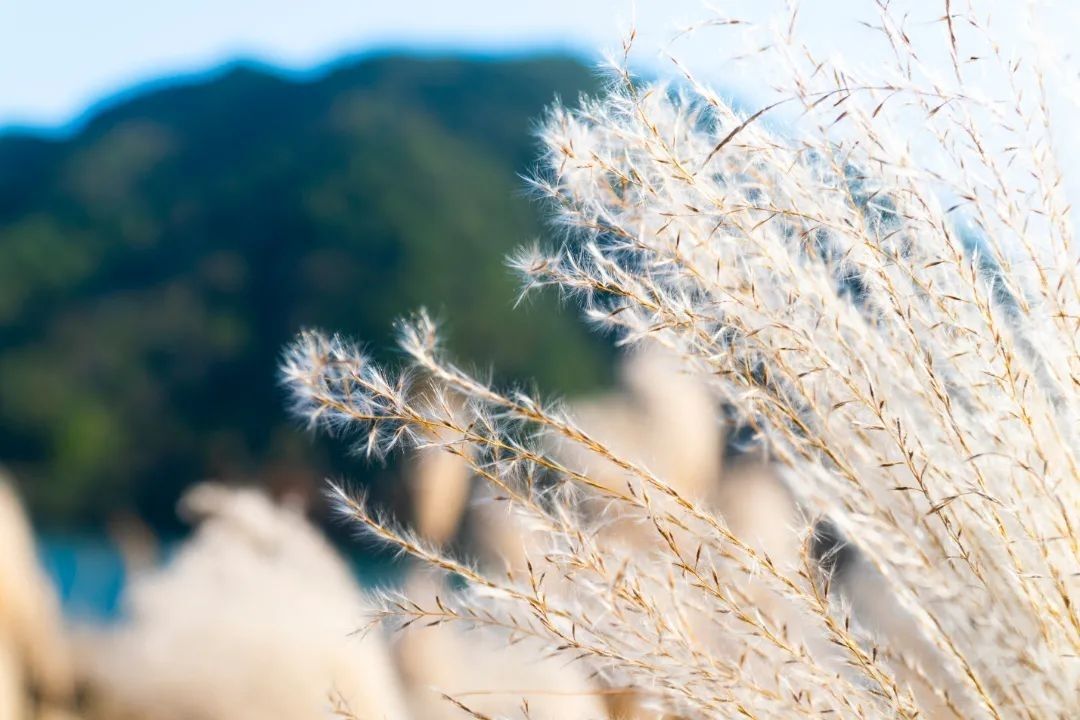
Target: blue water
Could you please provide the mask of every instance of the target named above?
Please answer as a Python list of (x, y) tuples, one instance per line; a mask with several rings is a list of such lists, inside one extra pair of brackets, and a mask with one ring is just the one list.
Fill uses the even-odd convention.
[[(119, 618), (123, 609), (123, 593), (128, 579), (122, 556), (117, 546), (105, 537), (93, 536), (41, 536), (37, 538), (40, 562), (56, 588), (66, 617), (77, 621), (112, 622)], [(400, 577), (401, 566), (390, 558), (358, 553), (344, 556), (360, 584), (366, 587), (394, 585)], [(167, 543), (163, 553), (166, 562), (179, 543)]]
[(56, 587), (66, 617), (79, 620), (112, 620), (118, 617), (126, 578), (125, 568), (118, 548), (105, 538), (87, 537), (38, 537), (39, 560)]

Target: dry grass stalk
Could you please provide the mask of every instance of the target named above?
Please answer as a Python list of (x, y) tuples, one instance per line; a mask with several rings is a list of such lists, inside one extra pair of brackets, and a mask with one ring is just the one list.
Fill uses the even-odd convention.
[[(1045, 67), (1008, 56), (981, 14), (946, 2), (946, 17), (918, 26), (894, 3), (881, 2), (876, 31), (894, 61), (863, 78), (798, 42), (794, 14), (761, 50), (760, 63), (780, 66), (779, 103), (742, 115), (691, 76), (677, 86), (640, 83), (617, 64), (609, 93), (574, 110), (554, 109), (544, 125), (545, 169), (534, 185), (549, 200), (568, 241), (555, 251), (525, 251), (514, 261), (530, 287), (555, 285), (580, 301), (590, 319), (625, 342), (663, 345), (756, 435), (806, 514), (799, 551), (780, 559), (749, 542), (699, 500), (585, 430), (562, 408), (478, 381), (442, 357), (433, 324), (422, 314), (400, 328), (410, 371), (388, 374), (342, 339), (306, 332), (290, 351), (283, 370), (300, 414), (324, 430), (357, 435), (369, 453), (434, 444), (464, 460), (546, 543), (519, 572), (486, 573), (425, 543), (341, 493), (340, 506), (374, 536), (461, 580), (467, 588), (425, 606), (397, 598), (384, 605), (384, 618), (491, 628), (589, 668), (612, 686), (633, 685), (669, 712), (694, 717), (801, 718), (1070, 718), (1080, 715), (1080, 623), (1076, 607), (1080, 568), (1080, 468), (1077, 451), (1080, 368), (1080, 261), (1053, 147)], [(814, 551), (817, 518), (859, 545), (857, 572), (840, 583)], [(635, 552), (597, 532), (608, 515), (630, 518), (653, 535), (652, 552)], [(921, 43), (919, 31), (944, 38), (944, 74)], [(798, 115), (783, 132), (766, 126), (769, 112), (794, 108)], [(868, 581), (893, 608), (882, 616), (869, 613)], [(621, 484), (594, 475), (595, 463), (618, 469)], [(436, 389), (434, 396), (410, 391), (413, 373)], [(980, 95), (978, 81), (997, 77)]]

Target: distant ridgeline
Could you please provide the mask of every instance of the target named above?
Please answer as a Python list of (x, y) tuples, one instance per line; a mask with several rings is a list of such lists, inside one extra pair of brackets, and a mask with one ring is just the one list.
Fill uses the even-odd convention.
[(369, 482), (373, 471), (312, 442), (287, 416), (275, 373), (282, 346), (303, 326), (321, 326), (387, 346), (393, 318), (424, 304), (446, 320), (451, 349), (462, 359), (490, 362), (505, 379), (536, 379), (545, 390), (572, 392), (590, 388), (603, 377), (606, 349), (551, 297), (513, 308), (518, 283), (503, 266), (506, 252), (544, 232), (537, 208), (525, 197), (519, 173), (528, 171), (538, 148), (531, 134), (536, 119), (557, 94), (570, 101), (596, 84), (590, 69), (570, 60), (423, 59), (386, 56), (342, 64), (316, 79), (297, 82), (255, 67), (236, 66), (213, 77), (146, 92), (102, 110), (69, 139), (51, 140), (24, 134), (0, 136), (0, 460), (18, 476), (38, 521), (48, 525), (96, 525), (117, 510), (135, 510), (162, 529), (173, 522), (173, 504), (185, 485), (207, 478), (260, 480), (277, 489), (312, 490), (328, 474)]

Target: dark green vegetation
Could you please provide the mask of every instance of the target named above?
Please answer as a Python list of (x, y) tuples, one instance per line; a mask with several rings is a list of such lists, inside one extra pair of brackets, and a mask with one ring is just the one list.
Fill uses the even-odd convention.
[(553, 58), (516, 61), (382, 57), (342, 64), (315, 80), (297, 81), (251, 66), (237, 66), (216, 76), (138, 95), (99, 113), (71, 138), (60, 140), (11, 135), (0, 139), (0, 458), (17, 474), (40, 522), (97, 525), (116, 511), (135, 510), (162, 528), (172, 522), (174, 501), (185, 485), (207, 478), (260, 480), (277, 488), (310, 491), (328, 473), (365, 479), (365, 464), (330, 455), (289, 420), (275, 370), (282, 348), (303, 325), (331, 328), (386, 348), (393, 318), (424, 304), (446, 319), (451, 349), (464, 359), (491, 362), (506, 378), (535, 378), (543, 388), (572, 393), (596, 383), (605, 364), (597, 342), (551, 297), (513, 309), (517, 283), (502, 263), (508, 250), (543, 233), (538, 210), (524, 195), (519, 173), (527, 171), (537, 149), (529, 130), (556, 94), (571, 100), (594, 84), (589, 70), (572, 61)]

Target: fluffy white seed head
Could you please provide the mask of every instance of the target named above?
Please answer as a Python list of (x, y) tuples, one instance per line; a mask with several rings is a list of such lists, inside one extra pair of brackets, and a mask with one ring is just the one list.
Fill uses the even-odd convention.
[[(363, 447), (373, 453), (434, 437), (546, 536), (545, 550), (533, 552), (525, 572), (494, 578), (427, 549), (420, 557), (465, 579), (466, 593), (425, 612), (546, 642), (550, 651), (587, 664), (613, 686), (633, 684), (670, 712), (712, 717), (954, 717), (958, 718), (1073, 717), (1080, 711), (1080, 464), (1077, 457), (1080, 396), (1080, 261), (1053, 143), (1043, 70), (1002, 53), (982, 15), (949, 2), (931, 27), (943, 52), (926, 54), (898, 6), (881, 2), (877, 32), (894, 62), (859, 74), (801, 45), (788, 22), (762, 54), (783, 71), (773, 104), (741, 113), (695, 79), (650, 85), (619, 69), (606, 95), (550, 112), (541, 134), (546, 154), (534, 188), (549, 204), (563, 238), (556, 250), (525, 250), (511, 261), (529, 289), (553, 285), (582, 304), (586, 317), (624, 342), (663, 346), (764, 450), (804, 514), (859, 548), (854, 572), (841, 592), (807, 520), (792, 562), (780, 563), (730, 530), (705, 503), (586, 431), (566, 411), (476, 380), (443, 359), (426, 316), (402, 328), (403, 348), (436, 399), (382, 373), (341, 340), (306, 334), (289, 354), (285, 374), (303, 417), (334, 432), (362, 430)], [(651, 551), (632, 554), (607, 541), (596, 525), (617, 512), (651, 532)], [(594, 467), (613, 468), (621, 483), (590, 476)], [(387, 531), (383, 538), (414, 552), (409, 538)], [(875, 615), (868, 599), (878, 593), (889, 610)]]

